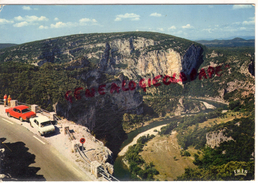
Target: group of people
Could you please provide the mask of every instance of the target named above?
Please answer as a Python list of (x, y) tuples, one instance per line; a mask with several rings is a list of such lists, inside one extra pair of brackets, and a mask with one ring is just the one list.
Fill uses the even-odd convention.
[[(8, 106), (6, 105), (10, 106), (10, 103), (11, 99), (10, 94), (7, 99), (7, 95), (5, 93), (4, 98), (4, 107)], [(8, 103), (7, 102), (8, 99)]]

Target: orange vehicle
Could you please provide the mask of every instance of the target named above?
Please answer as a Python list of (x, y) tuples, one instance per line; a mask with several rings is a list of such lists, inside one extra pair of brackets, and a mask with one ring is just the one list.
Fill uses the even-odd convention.
[(36, 115), (36, 114), (28, 109), (29, 107), (24, 105), (20, 105), (18, 106), (6, 109), (5, 112), (7, 113), (8, 117), (12, 117), (10, 116), (17, 118), (21, 121), (28, 121), (29, 118), (37, 116)]

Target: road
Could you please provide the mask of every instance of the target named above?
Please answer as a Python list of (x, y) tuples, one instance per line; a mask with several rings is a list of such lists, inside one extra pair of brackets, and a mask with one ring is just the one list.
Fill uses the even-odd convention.
[[(35, 155), (35, 163), (31, 164), (30, 167), (40, 167), (40, 169), (37, 173), (37, 175), (43, 175), (47, 181), (88, 181), (92, 180), (72, 162), (68, 160), (62, 155), (53, 147), (41, 137), (34, 134), (22, 126), (17, 124), (6, 118), (0, 116), (0, 138), (6, 138), (4, 143), (8, 143), (23, 142), (27, 148), (29, 148), (28, 152)], [(13, 152), (18, 149), (12, 149)]]

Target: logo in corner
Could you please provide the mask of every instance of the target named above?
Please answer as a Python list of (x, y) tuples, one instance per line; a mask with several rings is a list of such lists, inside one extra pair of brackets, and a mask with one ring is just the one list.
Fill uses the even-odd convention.
[(234, 170), (235, 177), (236, 176), (237, 176), (241, 175), (246, 176), (248, 172), (247, 170), (241, 169), (242, 170), (238, 169), (236, 170)]

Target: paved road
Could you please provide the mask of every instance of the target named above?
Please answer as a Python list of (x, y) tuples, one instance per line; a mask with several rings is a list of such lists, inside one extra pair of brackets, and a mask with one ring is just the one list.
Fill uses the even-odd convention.
[[(29, 147), (28, 153), (29, 152), (35, 155), (35, 163), (29, 166), (38, 167), (42, 168), (36, 173), (39, 175), (43, 175), (47, 181), (87, 181), (92, 180), (82, 171), (73, 163), (69, 161), (54, 148), (47, 142), (39, 136), (35, 135), (31, 132), (22, 126), (17, 124), (6, 118), (0, 116), (0, 138), (6, 138), (5, 143), (23, 142), (28, 149)], [(15, 151), (15, 149), (12, 150)]]

